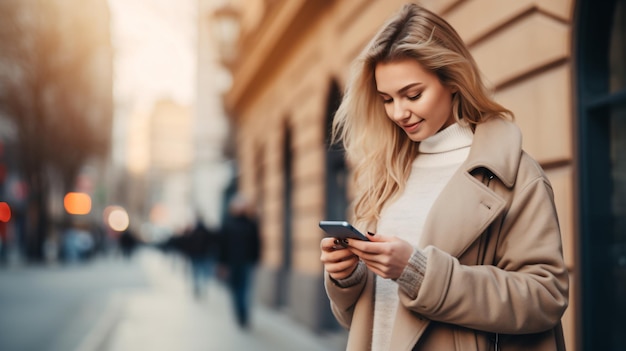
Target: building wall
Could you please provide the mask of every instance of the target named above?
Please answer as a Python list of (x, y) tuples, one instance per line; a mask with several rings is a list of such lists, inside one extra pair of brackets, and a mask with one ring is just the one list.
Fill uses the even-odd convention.
[[(267, 21), (258, 21), (257, 35), (254, 44), (242, 38), (241, 59), (233, 69), (234, 84), (226, 99), (237, 126), (237, 154), (241, 172), (240, 187), (246, 193), (258, 198), (262, 206), (262, 228), (264, 243), (263, 270), (279, 271), (283, 268), (284, 202), (284, 137), (287, 126), (291, 130), (292, 178), (292, 246), (293, 260), (288, 279), (310, 288), (321, 280), (322, 266), (319, 261), (319, 241), (322, 235), (316, 224), (324, 215), (325, 158), (324, 127), (328, 91), (335, 80), (343, 90), (349, 72), (350, 63), (388, 16), (396, 11), (405, 1), (325, 1), (312, 5), (302, 1), (289, 1), (290, 6), (301, 6), (310, 16), (309, 22), (298, 27), (271, 9), (265, 9)], [(574, 0), (523, 0), (512, 2), (493, 0), (431, 0), (420, 2), (426, 7), (440, 14), (452, 24), (469, 46), (497, 100), (513, 111), (524, 136), (523, 146), (545, 169), (553, 185), (563, 238), (565, 259), (571, 272), (572, 298), (576, 289), (575, 262), (575, 239), (573, 169), (572, 27)], [(576, 304), (573, 300), (563, 320), (569, 350), (574, 350), (574, 320)], [(304, 308), (286, 302), (298, 320), (306, 320)], [(291, 10), (292, 17), (299, 21), (298, 10)], [(309, 302), (324, 301), (312, 295)], [(291, 291), (303, 292), (293, 285)], [(270, 37), (258, 38), (258, 32)]]

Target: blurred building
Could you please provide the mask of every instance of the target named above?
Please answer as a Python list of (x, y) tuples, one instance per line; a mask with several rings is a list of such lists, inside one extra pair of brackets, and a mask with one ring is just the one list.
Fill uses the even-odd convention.
[[(513, 111), (524, 135), (523, 147), (543, 165), (553, 185), (563, 238), (565, 259), (571, 274), (571, 303), (563, 320), (569, 350), (616, 350), (625, 348), (626, 312), (626, 161), (623, 151), (626, 141), (626, 0), (522, 0), (518, 1), (482, 0), (422, 0), (421, 4), (448, 19), (467, 43), (500, 103)], [(343, 218), (351, 194), (345, 181), (350, 169), (342, 162), (341, 151), (327, 148), (328, 126), (348, 77), (349, 65), (389, 15), (395, 12), (405, 1), (398, 0), (380, 1), (232, 0), (213, 16), (212, 22), (238, 21), (238, 38), (224, 51), (224, 63), (232, 72), (233, 82), (224, 99), (235, 133), (236, 158), (240, 169), (239, 188), (258, 203), (262, 212), (263, 263), (258, 282), (262, 300), (269, 305), (288, 310), (294, 319), (315, 329), (334, 328), (323, 289), (322, 266), (319, 260), (319, 220)]]
[(148, 192), (146, 199), (148, 207), (151, 211), (150, 216), (153, 223), (173, 231), (182, 231), (188, 224), (193, 223), (191, 203), (191, 173), (193, 157), (192, 128), (192, 110), (169, 99), (163, 99), (156, 102), (149, 117), (148, 142), (149, 161), (147, 174)]
[[(217, 227), (220, 221), (222, 192), (230, 180), (232, 171), (224, 147), (228, 134), (228, 121), (225, 116), (221, 96), (229, 84), (230, 74), (220, 63), (215, 47), (210, 24), (206, 19), (220, 0), (192, 0), (192, 9), (185, 16), (189, 17), (163, 15), (170, 5), (147, 2), (141, 6), (163, 17), (149, 18), (166, 27), (172, 25), (171, 21), (191, 21), (198, 15), (201, 20), (196, 23), (191, 34), (186, 31), (181, 37), (186, 40), (197, 39), (192, 51), (196, 53), (194, 65), (195, 80), (189, 82), (196, 95), (187, 97), (174, 87), (171, 92), (154, 96), (170, 96), (147, 107), (145, 102), (153, 100), (149, 90), (137, 95), (151, 98), (134, 101), (132, 97), (123, 95), (123, 89), (119, 89), (116, 104), (112, 157), (113, 179), (117, 180), (112, 189), (112, 199), (123, 203), (129, 211), (132, 225), (148, 240), (159, 240), (194, 223), (199, 217), (210, 227)], [(117, 11), (124, 11), (123, 1), (111, 3), (120, 29), (123, 20), (128, 21)], [(133, 49), (133, 41), (123, 40), (120, 34), (117, 42), (121, 51)], [(139, 32), (134, 34), (139, 38), (146, 33)], [(175, 73), (179, 67), (170, 67)]]
[(221, 221), (223, 192), (235, 171), (228, 150), (229, 127), (221, 98), (224, 92), (229, 88), (231, 79), (230, 74), (222, 65), (218, 53), (218, 44), (215, 39), (213, 23), (208, 18), (223, 1), (217, 0), (198, 0), (198, 13), (200, 18), (197, 29), (197, 39), (196, 109), (193, 118), (194, 157), (192, 173), (193, 183), (192, 203), (196, 212), (196, 216), (200, 216), (209, 227), (218, 227)]

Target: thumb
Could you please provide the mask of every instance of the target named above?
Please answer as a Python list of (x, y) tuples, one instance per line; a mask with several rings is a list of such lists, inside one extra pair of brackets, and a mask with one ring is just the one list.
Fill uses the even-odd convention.
[(378, 234), (368, 231), (367, 234), (368, 239), (373, 242), (381, 242), (388, 241), (389, 237), (381, 234)]

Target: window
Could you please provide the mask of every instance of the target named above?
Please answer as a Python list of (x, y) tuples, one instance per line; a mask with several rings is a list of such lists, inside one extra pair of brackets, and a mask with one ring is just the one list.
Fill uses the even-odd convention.
[(347, 188), (348, 172), (345, 160), (345, 151), (341, 145), (330, 145), (332, 122), (334, 115), (338, 108), (341, 100), (341, 96), (339, 88), (334, 81), (330, 89), (327, 103), (325, 128), (326, 166), (326, 203), (325, 220), (346, 220), (348, 204), (347, 195)]
[(626, 336), (623, 332), (626, 328), (626, 239), (626, 149), (626, 0), (603, 1), (581, 0), (577, 5), (577, 59), (579, 115), (578, 125), (579, 203), (580, 253), (582, 301), (582, 350), (626, 350)]

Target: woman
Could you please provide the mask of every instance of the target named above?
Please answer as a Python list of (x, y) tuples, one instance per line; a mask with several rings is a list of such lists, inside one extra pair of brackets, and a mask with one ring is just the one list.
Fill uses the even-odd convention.
[(333, 312), (340, 323), (349, 329), (348, 350), (563, 350), (564, 344), (560, 320), (568, 304), (568, 274), (563, 260), (560, 233), (551, 185), (537, 162), (521, 149), (521, 135), (510, 112), (490, 98), (481, 80), (476, 63), (454, 29), (440, 17), (414, 4), (407, 4), (382, 28), (355, 63), (355, 70), (333, 124), (334, 140), (341, 139), (354, 169), (356, 191), (354, 210), (355, 226), (367, 232), (370, 241), (323, 238), (321, 259), (326, 271), (326, 288)]

